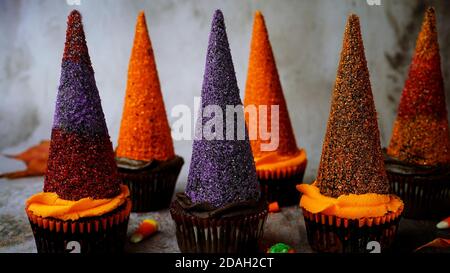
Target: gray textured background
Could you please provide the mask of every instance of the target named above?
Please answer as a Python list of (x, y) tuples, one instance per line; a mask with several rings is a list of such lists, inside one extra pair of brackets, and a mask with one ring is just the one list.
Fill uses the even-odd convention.
[[(305, 1), (194, 1), (95, 1), (81, 0), (81, 5), (77, 7), (82, 13), (88, 45), (112, 141), (116, 144), (126, 83), (127, 66), (133, 39), (136, 15), (142, 8), (146, 13), (148, 26), (153, 44), (167, 111), (177, 104), (193, 105), (193, 97), (200, 94), (211, 17), (215, 9), (220, 8), (224, 13), (239, 86), (243, 97), (246, 77), (253, 16), (255, 10), (260, 9), (265, 16), (284, 91), (298, 143), (302, 147), (306, 148), (309, 159), (306, 181), (314, 180), (320, 155), (322, 142), (329, 110), (330, 96), (334, 81), (347, 13), (354, 12), (360, 16), (365, 47), (378, 114), (382, 142), (385, 146), (389, 139), (398, 102), (426, 5), (431, 4), (436, 7), (443, 68), (446, 82), (450, 81), (450, 3), (446, 1), (397, 0), (381, 0), (382, 6), (369, 6), (365, 0), (341, 1), (331, 0)], [(0, 5), (0, 30), (4, 37), (0, 41), (0, 149), (7, 152), (16, 151), (41, 139), (49, 138), (60, 71), (60, 65), (65, 38), (66, 17), (72, 8), (64, 0), (42, 1), (1, 0)], [(176, 152), (184, 157), (187, 163), (183, 169), (178, 189), (184, 188), (191, 151), (191, 141), (176, 141)], [(0, 170), (10, 170), (17, 165), (3, 159)], [(171, 124), (176, 119), (169, 117)]]

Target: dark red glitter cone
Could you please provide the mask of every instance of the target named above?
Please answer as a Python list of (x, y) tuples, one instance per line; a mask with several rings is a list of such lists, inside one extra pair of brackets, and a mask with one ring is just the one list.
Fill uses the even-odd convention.
[(425, 15), (421, 31), (418, 38), (414, 56), (401, 98), (399, 106), (397, 119), (394, 125), (392, 137), (387, 152), (389, 156), (408, 163), (419, 165), (425, 165), (450, 164), (450, 139), (445, 96), (441, 66), (434, 8), (429, 8)]

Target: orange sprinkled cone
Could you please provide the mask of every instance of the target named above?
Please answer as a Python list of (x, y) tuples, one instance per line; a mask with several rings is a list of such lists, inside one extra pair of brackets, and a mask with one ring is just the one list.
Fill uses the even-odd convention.
[(384, 166), (384, 162), (380, 142), (376, 111), (373, 98), (358, 16), (351, 14), (348, 18), (344, 34), (342, 50), (332, 97), (331, 108), (323, 145), (317, 180), (311, 185), (302, 184), (298, 188), (303, 194), (299, 204), (302, 209), (309, 243), (313, 250), (321, 252), (366, 253), (370, 251), (370, 241), (376, 241), (382, 252), (388, 251), (395, 237), (401, 215), (403, 211), (403, 202), (397, 197), (389, 194), (389, 184)]
[[(298, 202), (299, 195), (294, 186), (302, 180), (307, 161), (305, 151), (298, 148), (291, 123), (276, 64), (264, 18), (259, 10), (254, 14), (254, 20), (244, 103), (245, 107), (256, 107), (257, 117), (252, 118), (246, 114), (246, 120), (249, 131), (258, 132), (255, 139), (250, 139), (251, 146), (255, 161), (259, 181), (262, 187), (262, 192), (269, 201), (279, 201), (281, 206), (294, 204)], [(278, 135), (272, 135), (271, 139), (263, 139), (260, 134), (260, 128), (265, 128), (269, 133), (273, 125), (278, 131)], [(271, 112), (274, 105), (278, 106), (279, 113), (278, 120), (272, 120)], [(263, 149), (264, 145), (278, 141), (278, 146), (273, 150)], [(260, 118), (264, 110), (261, 106), (267, 106), (266, 118)]]
[(450, 209), (450, 137), (445, 99), (445, 94), (441, 66), (436, 24), (436, 16), (433, 8), (428, 8), (423, 19), (422, 27), (417, 40), (415, 50), (409, 72), (400, 101), (397, 118), (394, 124), (392, 136), (386, 152), (386, 168), (391, 187), (405, 202), (405, 217), (422, 219), (429, 218), (438, 219), (446, 214)]
[(162, 95), (153, 51), (146, 24), (145, 15), (141, 11), (137, 19), (134, 42), (130, 59), (128, 71), (128, 77), (125, 101), (116, 155), (120, 157), (143, 161), (157, 160), (161, 161), (166, 160), (173, 159), (175, 155), (171, 136)]
[[(283, 155), (292, 155), (298, 153), (297, 145), (282, 89), (274, 56), (263, 16), (258, 10), (254, 17), (254, 21), (251, 45), (249, 63), (244, 102), (244, 106), (253, 105), (257, 106), (262, 105), (279, 105), (279, 145), (276, 151)], [(258, 138), (251, 141), (252, 150), (255, 157), (260, 156), (265, 152), (261, 150), (261, 143), (270, 143), (270, 140), (262, 140), (258, 133)], [(271, 128), (271, 115), (267, 114), (267, 119), (257, 123), (256, 126), (262, 126), (269, 129)], [(247, 124), (250, 117), (246, 116)]]
[(148, 32), (144, 12), (140, 12), (137, 19), (134, 42), (129, 63), (126, 93), (116, 155), (116, 161), (119, 167), (119, 173), (123, 181), (130, 189), (133, 205), (133, 211), (145, 212), (165, 208), (169, 206), (178, 176), (184, 163), (183, 159), (175, 154), (169, 124), (167, 118), (151, 42)]
[(327, 126), (317, 178), (318, 186), (322, 194), (332, 197), (337, 197), (344, 194), (363, 194), (367, 193), (388, 194), (389, 186), (385, 172), (376, 112), (371, 87), (358, 16), (353, 14), (349, 16), (345, 30), (341, 56), (332, 97), (331, 109)]

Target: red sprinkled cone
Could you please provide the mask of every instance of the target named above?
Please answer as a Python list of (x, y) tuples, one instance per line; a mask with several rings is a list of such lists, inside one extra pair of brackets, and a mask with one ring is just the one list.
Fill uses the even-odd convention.
[(429, 8), (426, 12), (417, 42), (415, 51), (398, 109), (398, 115), (394, 125), (391, 141), (387, 150), (388, 155), (404, 162), (417, 165), (427, 165), (450, 164), (450, 138), (441, 66), (434, 8)]

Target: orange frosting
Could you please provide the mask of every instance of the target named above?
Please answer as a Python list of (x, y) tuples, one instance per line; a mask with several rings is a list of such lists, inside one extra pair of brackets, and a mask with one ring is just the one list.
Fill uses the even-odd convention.
[[(260, 127), (265, 128), (269, 131), (272, 127), (271, 112), (271, 105), (278, 105), (279, 109), (279, 117), (277, 125), (279, 134), (278, 139), (278, 146), (276, 150), (280, 155), (287, 156), (295, 156), (298, 152), (297, 146), (287, 107), (277, 69), (275, 59), (270, 42), (263, 15), (258, 10), (254, 17), (254, 21), (250, 52), (249, 63), (244, 102), (244, 106), (254, 105), (258, 109), (259, 106), (267, 106), (267, 119), (260, 120), (259, 117), (256, 121), (250, 120), (249, 114), (245, 116), (248, 129), (260, 131)], [(262, 144), (270, 143), (273, 139), (266, 140), (261, 138), (259, 132), (257, 138), (250, 141), (252, 150), (254, 157), (260, 157), (273, 151), (265, 151), (261, 150)], [(257, 110), (258, 116), (260, 115), (259, 110)]]
[(304, 165), (306, 166), (307, 159), (306, 158), (306, 152), (302, 149), (295, 154), (291, 155), (281, 155), (277, 152), (265, 153), (258, 157), (254, 158), (255, 163), (257, 171), (266, 170), (271, 170), (282, 169)]
[(300, 202), (300, 207), (301, 207), (312, 213), (320, 213), (326, 215), (335, 216), (348, 219), (357, 219), (371, 217), (380, 217), (392, 212), (396, 212), (403, 207), (403, 202), (397, 197), (393, 195), (386, 195), (371, 193), (362, 194), (358, 195), (356, 194), (342, 195), (336, 198), (328, 197), (320, 193), (320, 189), (316, 186), (315, 187), (315, 182), (311, 185), (305, 184), (297, 185), (298, 190), (303, 193)]
[(119, 157), (123, 157), (131, 159), (144, 161), (157, 160), (163, 161), (171, 159), (175, 156), (171, 133), (167, 118), (155, 61), (152, 47), (146, 24), (145, 16), (142, 11), (138, 16), (135, 33), (135, 37), (128, 69), (128, 77), (125, 100), (116, 154)]
[(121, 185), (121, 191), (119, 195), (113, 198), (107, 199), (93, 199), (89, 197), (74, 201), (61, 199), (56, 193), (50, 192), (43, 192), (35, 194), (28, 199), (26, 203), (26, 210), (31, 211), (34, 215), (42, 217), (53, 217), (64, 221), (69, 220), (76, 220), (80, 218), (100, 216), (112, 211), (124, 203), (129, 196), (129, 190), (127, 186)]

